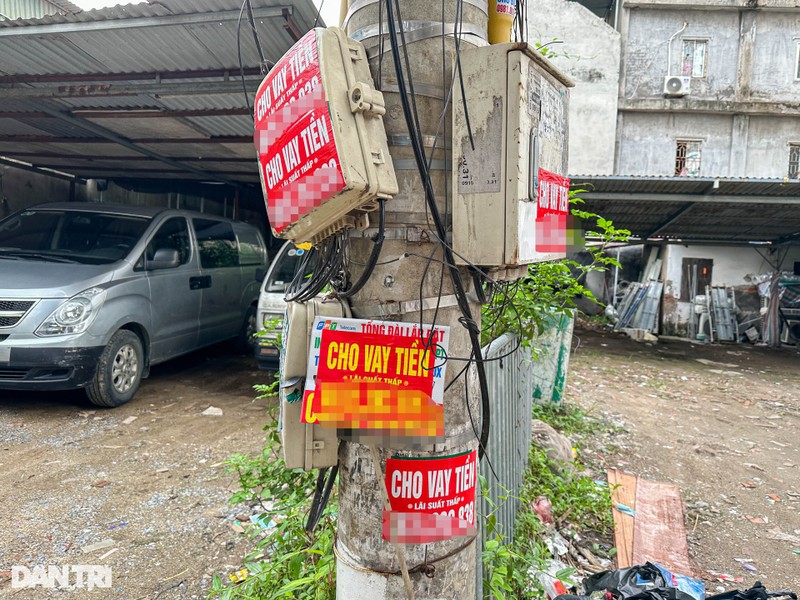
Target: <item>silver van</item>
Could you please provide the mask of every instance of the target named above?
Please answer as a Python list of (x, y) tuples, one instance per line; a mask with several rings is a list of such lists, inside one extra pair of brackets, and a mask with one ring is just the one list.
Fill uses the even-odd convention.
[(53, 203), (25, 209), (0, 221), (0, 390), (57, 390), (85, 388), (90, 401), (99, 406), (116, 407), (132, 399), (150, 366), (217, 342), (236, 338), (242, 351), (252, 351), (260, 282), (266, 273), (266, 248), (260, 232), (252, 226), (216, 216), (180, 210), (83, 203)]

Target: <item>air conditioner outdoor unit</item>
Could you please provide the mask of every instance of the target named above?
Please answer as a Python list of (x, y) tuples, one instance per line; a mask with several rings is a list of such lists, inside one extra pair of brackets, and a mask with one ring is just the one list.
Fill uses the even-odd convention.
[(691, 77), (687, 76), (666, 76), (664, 82), (664, 95), (671, 96), (683, 96), (690, 93), (690, 87)]

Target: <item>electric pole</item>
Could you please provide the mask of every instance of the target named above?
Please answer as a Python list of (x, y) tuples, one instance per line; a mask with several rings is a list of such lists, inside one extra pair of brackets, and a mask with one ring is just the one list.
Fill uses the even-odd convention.
[[(450, 95), (457, 31), (462, 49), (487, 36), (487, 9), (485, 1), (445, 0), (439, 3), (428, 0), (399, 0), (392, 10), (384, 0), (350, 0), (345, 26), (348, 35), (362, 41), (368, 50), (375, 87), (383, 92), (386, 108), (384, 120), (400, 191), (386, 206), (385, 239), (379, 261), (368, 283), (352, 300), (353, 317), (450, 326), (449, 357), (468, 359), (474, 349), (456, 302), (448, 265), (432, 221), (401, 100), (387, 24), (390, 11), (405, 34), (405, 43), (400, 35), (400, 55), (407, 53), (410, 70), (405, 77), (412, 81), (426, 157), (430, 160), (431, 186), (448, 231), (452, 203), (450, 134), (452, 125), (449, 106), (445, 112), (445, 101)], [(337, 600), (423, 599), (450, 600), (471, 600), (476, 597), (477, 539), (464, 537), (432, 543), (400, 545), (402, 559), (396, 547), (382, 539), (385, 459), (399, 451), (377, 448), (382, 472), (376, 472), (371, 447), (346, 441), (340, 446), (339, 507), (337, 541)], [(423, 445), (421, 450), (399, 452), (405, 456), (423, 457), (446, 456), (476, 450), (481, 426), (481, 404), (474, 366), (461, 373), (467, 362), (449, 359), (446, 365), (447, 383), (457, 378), (444, 394), (445, 443)], [(352, 279), (358, 279), (371, 251), (375, 222), (368, 231), (351, 238)], [(473, 293), (469, 305), (474, 323), (480, 328), (480, 306)], [(465, 283), (471, 280), (465, 268), (458, 268)], [(404, 564), (410, 573), (407, 578), (401, 574)]]

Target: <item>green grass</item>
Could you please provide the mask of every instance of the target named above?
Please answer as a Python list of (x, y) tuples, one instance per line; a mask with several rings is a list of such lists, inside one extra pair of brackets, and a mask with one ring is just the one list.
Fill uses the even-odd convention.
[[(554, 518), (561, 528), (566, 524), (585, 538), (607, 538), (613, 531), (610, 491), (607, 485), (598, 484), (583, 471), (584, 465), (577, 459), (575, 473), (567, 472), (557, 474), (543, 449), (532, 447), (529, 456), (529, 464), (520, 493), (521, 505), (517, 520), (513, 542), (507, 544), (495, 534), (484, 547), (483, 560), (491, 566), (484, 580), (484, 598), (492, 596), (497, 600), (540, 600), (544, 593), (536, 580), (528, 574), (529, 569), (541, 570), (552, 556), (544, 543), (546, 529), (531, 506), (537, 496), (545, 496), (550, 500)], [(571, 405), (562, 404), (556, 407), (552, 406), (534, 405), (533, 417), (546, 422), (572, 439), (580, 458), (579, 439), (608, 432), (610, 426)], [(486, 521), (491, 531), (493, 515), (489, 515)], [(565, 572), (562, 577), (568, 579), (571, 573)]]

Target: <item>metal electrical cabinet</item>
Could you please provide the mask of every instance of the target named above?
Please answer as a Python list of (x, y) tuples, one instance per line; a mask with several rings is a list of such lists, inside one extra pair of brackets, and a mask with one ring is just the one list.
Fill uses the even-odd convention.
[[(457, 84), (453, 106), (453, 153), (458, 165), (453, 167), (453, 246), (460, 260), (485, 267), (512, 269), (534, 262), (557, 259), (565, 256), (565, 248), (544, 242), (543, 238), (558, 233), (551, 230), (566, 225), (568, 136), (568, 88), (574, 84), (530, 46), (524, 43), (510, 43), (461, 50), (461, 60), (465, 91), (463, 97)], [(540, 175), (548, 180), (540, 185)]]

